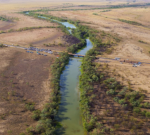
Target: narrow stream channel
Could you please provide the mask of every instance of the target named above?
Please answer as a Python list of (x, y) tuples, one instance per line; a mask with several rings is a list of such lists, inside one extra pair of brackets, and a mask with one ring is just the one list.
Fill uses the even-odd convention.
[[(63, 72), (60, 77), (60, 82), (61, 102), (59, 108), (58, 115), (56, 119), (61, 123), (64, 128), (63, 129), (63, 130), (58, 131), (58, 135), (84, 135), (84, 128), (83, 130), (81, 115), (79, 107), (79, 91), (78, 87), (79, 83), (79, 77), (81, 73), (80, 70), (81, 60), (83, 59), (75, 57), (71, 57), (68, 64)], [(78, 52), (77, 54), (85, 55), (87, 51), (91, 49), (93, 46), (91, 41), (87, 38), (86, 41), (86, 47), (85, 47)], [(74, 28), (76, 28), (75, 25), (71, 24), (67, 22), (60, 22), (56, 20), (55, 20), (68, 28), (72, 28), (68, 30), (71, 34), (71, 29)], [(46, 17), (40, 16), (38, 17), (41, 18), (46, 19)], [(25, 14), (29, 14), (28, 12)]]

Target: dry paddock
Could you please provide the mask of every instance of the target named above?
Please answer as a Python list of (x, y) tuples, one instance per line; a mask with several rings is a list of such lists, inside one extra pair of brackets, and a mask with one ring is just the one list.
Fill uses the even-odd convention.
[(0, 49), (0, 62), (1, 63), (0, 70), (0, 83), (1, 81), (0, 90), (0, 107), (1, 105), (0, 112), (0, 133), (1, 135), (5, 135), (9, 132), (13, 134), (13, 135), (17, 135), (24, 131), (30, 126), (35, 126), (36, 122), (32, 120), (31, 116), (31, 112), (26, 110), (25, 105), (25, 103), (30, 102), (34, 102), (35, 104), (35, 108), (38, 109), (42, 109), (43, 105), (47, 102), (50, 96), (50, 81), (49, 81), (51, 77), (50, 74), (50, 67), (55, 57), (54, 55), (44, 56), (40, 56), (36, 54), (31, 54), (27, 53), (23, 50), (22, 50), (15, 48), (2, 48), (4, 49)]

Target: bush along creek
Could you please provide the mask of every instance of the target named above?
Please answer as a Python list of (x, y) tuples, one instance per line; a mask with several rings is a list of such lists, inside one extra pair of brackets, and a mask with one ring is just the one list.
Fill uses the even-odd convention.
[[(84, 25), (80, 25), (80, 21), (74, 21), (63, 19), (49, 15), (38, 14), (31, 11), (26, 11), (22, 13), (39, 19), (43, 19), (54, 22), (59, 24), (62, 31), (69, 35), (73, 35), (80, 40), (80, 43), (71, 46), (67, 48), (68, 52), (74, 53), (80, 50), (77, 54), (87, 55), (83, 59), (81, 64), (81, 59), (73, 57), (74, 58), (69, 58), (69, 55), (66, 53), (61, 53), (59, 58), (57, 58), (52, 66), (51, 71), (53, 78), (51, 79), (51, 83), (52, 91), (49, 103), (47, 103), (42, 111), (34, 111), (33, 118), (39, 122), (36, 128), (36, 133), (47, 135), (61, 134), (70, 135), (84, 135), (84, 129), (87, 133), (93, 130), (95, 126), (96, 122), (96, 117), (90, 113), (90, 108), (89, 103), (94, 97), (94, 95), (88, 96), (89, 91), (93, 89), (92, 82), (97, 82), (100, 78), (96, 71), (95, 64), (93, 64), (93, 60), (96, 58), (95, 56), (102, 53), (107, 51), (110, 53), (114, 44), (120, 40), (117, 36), (112, 35), (103, 31), (98, 31)], [(79, 80), (78, 79), (80, 75), (80, 93), (78, 89)], [(70, 32), (69, 27), (72, 27)], [(81, 109), (81, 114), (80, 112), (79, 105)], [(80, 65), (82, 70), (80, 72)], [(81, 126), (83, 122), (83, 127)], [(74, 26), (70, 25), (73, 24)], [(61, 124), (57, 123), (60, 122)]]

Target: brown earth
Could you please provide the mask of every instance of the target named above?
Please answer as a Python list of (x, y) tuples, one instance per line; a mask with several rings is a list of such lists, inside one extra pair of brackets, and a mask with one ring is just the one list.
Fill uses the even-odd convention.
[(5, 135), (9, 132), (10, 132), (14, 135), (18, 135), (19, 133), (23, 131), (30, 126), (33, 126), (37, 123), (31, 119), (31, 112), (26, 110), (25, 107), (25, 103), (30, 102), (34, 102), (35, 104), (35, 108), (37, 109), (41, 109), (46, 102), (48, 101), (50, 94), (50, 85), (49, 80), (51, 76), (50, 75), (50, 66), (55, 58), (55, 56), (54, 55), (44, 56), (40, 56), (36, 54), (31, 54), (27, 53), (23, 50), (22, 50), (15, 48), (7, 48), (3, 49), (0, 49), (0, 55), (3, 56), (0, 62), (4, 64), (0, 67), (0, 83), (1, 81), (0, 90), (1, 91), (0, 102), (1, 106), (0, 111), (0, 117), (1, 115), (0, 124), (0, 133), (1, 135)]

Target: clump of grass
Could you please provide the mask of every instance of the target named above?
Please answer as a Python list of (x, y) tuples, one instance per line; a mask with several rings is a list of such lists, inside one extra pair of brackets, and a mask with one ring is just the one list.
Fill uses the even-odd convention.
[(35, 103), (29, 102), (27, 103), (26, 103), (25, 107), (27, 110), (34, 111), (35, 109), (35, 105), (34, 107)]

